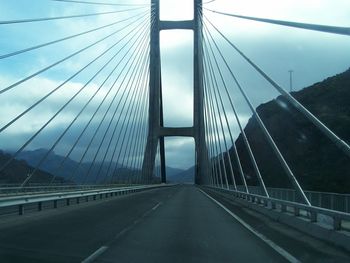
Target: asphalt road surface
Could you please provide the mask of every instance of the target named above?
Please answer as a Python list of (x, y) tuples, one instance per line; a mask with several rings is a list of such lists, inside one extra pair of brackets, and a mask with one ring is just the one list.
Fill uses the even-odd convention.
[(76, 206), (47, 211), (4, 220), (0, 219), (0, 262), (85, 262), (149, 262), (153, 263), (162, 262), (170, 263), (177, 262), (288, 262), (288, 258), (273, 245), (268, 244), (234, 219), (229, 213), (195, 187), (186, 185), (146, 191), (105, 201), (98, 201)]

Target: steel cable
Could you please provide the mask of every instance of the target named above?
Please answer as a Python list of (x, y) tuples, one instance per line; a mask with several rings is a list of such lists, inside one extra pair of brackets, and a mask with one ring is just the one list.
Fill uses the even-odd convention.
[(89, 30), (85, 31), (75, 34), (62, 38), (40, 44), (27, 48), (2, 55), (0, 55), (0, 60), (14, 56), (31, 51), (41, 48), (45, 47), (61, 42), (75, 38), (83, 35), (102, 30), (103, 29), (113, 26), (120, 23), (125, 22), (134, 18), (142, 15), (146, 13), (148, 13), (148, 11), (141, 13), (131, 17), (126, 18), (128, 19), (123, 19), (112, 23)]
[[(295, 177), (288, 164), (281, 153), (278, 147), (265, 126), (259, 115), (256, 111), (242, 87), (239, 83), (236, 77), (226, 60), (222, 55), (221, 57), (235, 82), (252, 112), (269, 143), (276, 155), (283, 168), (292, 184), (296, 190), (298, 192), (304, 203), (310, 205), (310, 203)], [(221, 33), (221, 36), (228, 40), (219, 30), (218, 32)], [(211, 24), (212, 24), (207, 18), (206, 20)]]
[(261, 18), (231, 14), (210, 9), (206, 8), (205, 9), (207, 10), (214, 13), (227, 16), (243, 19), (255, 21), (272, 24), (290, 27), (302, 29), (322, 32), (342, 35), (346, 35), (350, 36), (350, 28), (348, 27), (341, 27), (324, 25), (312, 24), (296, 22), (289, 21), (277, 20)]
[(286, 98), (288, 102), (292, 105), (310, 121), (323, 133), (340, 149), (350, 158), (350, 146), (344, 141), (340, 138), (316, 117), (309, 111), (299, 102), (284, 89), (280, 86), (273, 80), (261, 69), (251, 60), (239, 49), (214, 25), (210, 20), (206, 18), (206, 19), (210, 24), (225, 40), (232, 47), (266, 80), (284, 97)]
[[(79, 142), (91, 123), (94, 119), (103, 104), (111, 92), (114, 87), (116, 82), (119, 78), (126, 67), (127, 63), (121, 70), (118, 76), (106, 94), (101, 102), (98, 106), (94, 113), (89, 120), (75, 142), (72, 146), (70, 150), (63, 160), (61, 162), (56, 170), (55, 174), (59, 174), (58, 173), (63, 166), (64, 162), (68, 159), (70, 155), (73, 151)], [(115, 67), (113, 71), (113, 73), (116, 69), (116, 68), (120, 66), (122, 61), (123, 61), (132, 49), (137, 42), (137, 38), (136, 41), (132, 44), (124, 55)], [(118, 94), (119, 90), (115, 94), (114, 98), (116, 98), (117, 94)], [(109, 105), (111, 106), (111, 105), (114, 101), (113, 99)], [(124, 46), (125, 48), (125, 46), (130, 43), (128, 41)], [(51, 184), (53, 181), (52, 179)]]
[(103, 15), (107, 15), (119, 13), (134, 11), (145, 8), (146, 7), (141, 7), (137, 8), (133, 8), (131, 9), (119, 10), (106, 12), (94, 13), (88, 14), (74, 15), (64, 16), (54, 17), (38, 18), (26, 19), (12, 20), (4, 21), (0, 21), (0, 25), (18, 24), (21, 23), (41, 22), (45, 21), (60, 20), (65, 19), (78, 18), (96, 16)]
[[(2, 127), (0, 129), (0, 133), (2, 132), (13, 124), (18, 120), (37, 106), (52, 95), (59, 90), (66, 84), (82, 72), (92, 64), (98, 60), (102, 55), (100, 55), (90, 62), (85, 66), (75, 73), (58, 86), (36, 102), (28, 108), (14, 118), (9, 122)], [(125, 37), (129, 36), (133, 31), (134, 33), (134, 27), (130, 32), (124, 36), (118, 43), (125, 39)], [(142, 21), (141, 23), (137, 25), (137, 27), (143, 23)]]

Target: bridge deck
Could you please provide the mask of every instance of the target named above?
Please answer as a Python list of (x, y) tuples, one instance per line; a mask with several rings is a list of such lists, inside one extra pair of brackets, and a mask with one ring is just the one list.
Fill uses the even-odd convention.
[[(196, 188), (191, 186), (180, 186), (164, 189), (152, 190), (107, 201), (101, 201), (42, 213), (38, 213), (10, 220), (4, 220), (0, 225), (0, 262), (80, 262), (93, 254), (94, 262), (270, 262), (287, 262), (282, 256), (236, 221), (226, 212)], [(310, 259), (320, 258), (326, 261), (327, 257), (305, 246), (303, 253)]]

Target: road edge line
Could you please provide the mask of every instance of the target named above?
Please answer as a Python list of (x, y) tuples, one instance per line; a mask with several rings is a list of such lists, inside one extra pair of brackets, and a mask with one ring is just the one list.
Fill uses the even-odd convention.
[(244, 221), (238, 216), (231, 211), (221, 203), (212, 197), (201, 189), (197, 189), (223, 209), (237, 221), (248, 230), (260, 239), (288, 261), (294, 263), (298, 263), (302, 262), (300, 261), (285, 250), (281, 247), (276, 244), (265, 236), (254, 229), (248, 224)]
[(103, 246), (101, 247), (88, 257), (81, 262), (82, 263), (90, 263), (92, 262), (108, 249), (108, 247), (107, 246)]

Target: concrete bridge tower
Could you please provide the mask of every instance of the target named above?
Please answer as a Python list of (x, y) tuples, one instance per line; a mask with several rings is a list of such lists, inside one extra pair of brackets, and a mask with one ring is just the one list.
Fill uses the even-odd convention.
[[(150, 49), (150, 69), (149, 92), (149, 127), (147, 143), (144, 158), (142, 172), (144, 181), (150, 181), (154, 175), (156, 153), (159, 142), (161, 149), (161, 181), (166, 182), (165, 168), (164, 143), (164, 137), (171, 136), (178, 136), (193, 137), (195, 141), (195, 160), (196, 166), (195, 183), (200, 185), (208, 170), (208, 157), (205, 139), (204, 113), (203, 98), (204, 94), (203, 85), (203, 63), (202, 30), (202, 0), (194, 0), (194, 15), (192, 20), (174, 21), (160, 21), (159, 0), (151, 0), (153, 17), (150, 19), (155, 19), (152, 24), (151, 28)], [(193, 61), (194, 69), (193, 86), (194, 92), (193, 127), (164, 127), (163, 122), (161, 70), (160, 49), (160, 30), (172, 30), (174, 29), (192, 30), (194, 34), (194, 53)]]

